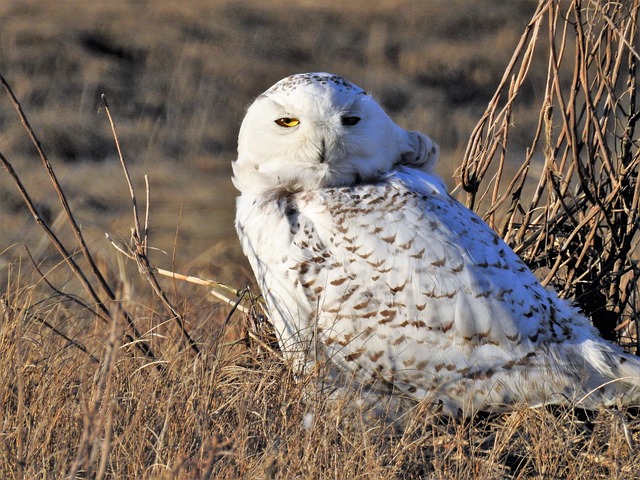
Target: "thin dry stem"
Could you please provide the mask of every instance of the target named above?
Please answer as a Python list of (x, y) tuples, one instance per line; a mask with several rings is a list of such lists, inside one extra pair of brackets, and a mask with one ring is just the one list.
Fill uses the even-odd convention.
[[(67, 202), (66, 197), (58, 181), (54, 171), (43, 150), (40, 141), (31, 127), (21, 106), (7, 81), (0, 74), (0, 80), (20, 118), (31, 140), (38, 152), (65, 212), (69, 223), (78, 242), (85, 259), (89, 263), (91, 271), (110, 301), (117, 305), (119, 303), (112, 290), (99, 270), (93, 258), (86, 245), (84, 238)], [(80, 281), (92, 300), (107, 319), (111, 317), (111, 313), (99, 296), (84, 272), (73, 259), (57, 236), (38, 213), (28, 193), (11, 164), (1, 152), (0, 160), (11, 176), (32, 216), (36, 222), (45, 232), (62, 257), (67, 263), (72, 271)], [(140, 340), (140, 335), (131, 316), (124, 309), (120, 309), (131, 333), (126, 334), (130, 340)], [(149, 360), (155, 360), (155, 355), (146, 341), (136, 341), (135, 345)]]
[[(138, 212), (137, 201), (135, 191), (129, 175), (127, 165), (122, 153), (114, 122), (105, 95), (102, 95), (102, 102), (109, 121), (121, 164), (129, 189), (132, 205), (134, 224), (131, 242), (126, 256), (135, 260), (139, 271), (149, 284), (154, 292), (158, 297), (169, 312), (177, 325), (182, 336), (196, 355), (200, 353), (200, 349), (189, 333), (186, 327), (186, 323), (182, 315), (172, 303), (164, 291), (159, 284), (153, 272), (153, 268), (150, 263), (147, 254), (148, 247), (147, 242), (148, 233), (149, 203), (149, 185), (145, 176), (147, 205), (145, 219), (145, 227), (144, 234), (141, 230)], [(118, 251), (123, 251), (119, 247)]]

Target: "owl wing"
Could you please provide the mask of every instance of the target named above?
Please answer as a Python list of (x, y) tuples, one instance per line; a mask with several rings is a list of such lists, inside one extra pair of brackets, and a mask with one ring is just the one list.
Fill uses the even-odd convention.
[(586, 361), (583, 344), (597, 338), (595, 331), (575, 309), (545, 289), (512, 250), (476, 215), (450, 197), (437, 177), (404, 167), (379, 183), (304, 192), (265, 202), (271, 209), (270, 229), (260, 229), (262, 238), (245, 239), (244, 245), (260, 246), (251, 260), (285, 351), (310, 363), (322, 358), (353, 374), (364, 386), (379, 385), (422, 399), (430, 395), (450, 404), (452, 411), (466, 402), (474, 408), (489, 403), (511, 403), (515, 400), (543, 403), (553, 394), (570, 395), (566, 387), (586, 383), (582, 391), (605, 382), (609, 361), (600, 361), (602, 368), (589, 370), (584, 365), (616, 352), (598, 342)]

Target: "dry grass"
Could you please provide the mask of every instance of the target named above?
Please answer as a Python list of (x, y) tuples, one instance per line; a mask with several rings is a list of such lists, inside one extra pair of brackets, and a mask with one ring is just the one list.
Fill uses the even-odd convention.
[[(206, 288), (156, 277), (155, 259), (170, 262), (151, 248), (156, 245), (154, 213), (183, 181), (202, 205), (212, 192), (203, 188), (202, 171), (220, 172), (219, 166), (202, 169), (205, 137), (213, 134), (222, 145), (232, 143), (236, 125), (203, 108), (186, 127), (194, 145), (180, 133), (180, 114), (165, 122), (132, 117), (126, 108), (113, 107), (127, 162), (127, 150), (158, 157), (153, 174), (172, 173), (167, 156), (181, 153), (196, 175), (166, 180), (169, 193), (151, 182), (150, 223), (146, 228), (141, 176), (133, 170), (130, 186), (138, 189), (134, 219), (125, 179), (96, 182), (92, 200), (117, 205), (103, 213), (120, 217), (119, 227), (98, 222), (125, 254), (96, 246), (86, 225), (97, 212), (82, 210), (72, 173), (115, 173), (128, 165), (87, 164), (60, 153), (76, 140), (55, 94), (40, 106), (33, 99), (46, 84), (17, 67), (14, 87), (29, 116), (50, 135), (49, 127), (59, 121), (70, 140), (53, 133), (53, 165), (47, 155), (50, 138), (43, 137), (44, 151), (32, 154), (9, 103), (0, 116), (6, 128), (0, 150), (6, 168), (17, 158), (14, 180), (24, 180), (26, 197), (2, 187), (3, 211), (26, 221), (29, 198), (34, 198), (31, 212), (51, 233), (42, 241), (34, 234), (2, 236), (3, 275), (0, 338), (0, 476), (7, 478), (630, 478), (640, 477), (640, 420), (636, 411), (587, 412), (520, 407), (503, 415), (481, 415), (466, 421), (440, 419), (424, 405), (415, 405), (397, 425), (368, 416), (347, 399), (331, 401), (309, 389), (315, 378), (290, 371), (265, 333), (259, 306), (247, 293), (242, 299), (247, 315), (210, 299)], [(180, 65), (167, 91), (164, 79), (139, 70), (148, 93), (142, 105), (187, 111), (215, 86), (204, 79), (210, 74), (241, 103), (281, 76), (326, 60), (327, 69), (370, 80), (371, 90), (382, 92), (403, 126), (435, 125), (423, 128), (439, 140), (438, 129), (454, 137), (470, 130), (477, 101), (466, 98), (465, 85), (488, 102), (500, 78), (496, 64), (477, 62), (462, 42), (465, 35), (500, 50), (493, 61), (505, 66), (518, 38), (511, 30), (499, 28), (507, 17), (525, 9), (501, 2), (502, 13), (481, 12), (483, 22), (473, 23), (468, 3), (435, 2), (410, 14), (392, 1), (368, 12), (358, 26), (340, 23), (359, 6), (295, 6), (289, 18), (279, 17), (280, 1), (257, 12), (248, 4), (194, 2), (188, 9), (165, 3), (145, 21), (174, 20), (165, 41), (181, 44)], [(566, 80), (567, 64), (556, 64), (557, 71), (528, 70), (510, 89), (502, 85), (472, 138), (462, 173), (463, 186), (475, 196), (475, 204), (516, 245), (540, 245), (530, 237), (560, 245), (565, 238), (549, 227), (549, 212), (555, 212), (569, 226), (582, 225), (573, 236), (606, 239), (599, 251), (620, 261), (587, 261), (601, 279), (618, 282), (622, 271), (637, 274), (637, 197), (620, 194), (638, 185), (638, 135), (624, 133), (637, 119), (637, 109), (621, 80), (603, 92), (593, 83), (612, 71), (603, 70)], [(134, 15), (78, 35), (82, 47), (125, 56), (117, 65), (137, 71), (137, 63), (152, 64), (176, 53), (169, 49), (155, 56), (146, 49), (159, 40), (150, 29), (139, 28)], [(541, 109), (540, 129), (546, 125), (545, 162), (536, 170), (534, 146), (527, 152), (524, 171), (506, 160), (507, 132), (516, 120), (515, 151), (525, 148), (522, 123), (536, 133), (536, 114), (503, 98), (515, 92), (527, 103), (539, 98), (559, 115), (579, 117), (580, 101), (568, 109), (558, 108), (569, 86), (599, 107), (574, 124), (546, 122), (548, 109)], [(243, 39), (243, 62), (228, 53), (204, 48), (212, 38), (219, 40), (244, 21), (263, 39), (294, 32), (295, 22), (312, 11), (319, 26), (301, 32), (299, 41), (275, 51)], [(618, 29), (597, 45), (589, 43), (603, 23), (590, 18), (582, 45), (587, 51), (620, 52), (624, 63), (637, 58), (616, 32), (625, 31), (637, 51), (637, 33), (624, 23), (638, 15), (636, 1), (619, 3), (636, 9), (633, 17), (604, 3), (584, 2), (590, 13), (605, 13)], [(582, 197), (573, 187), (594, 188), (612, 201), (599, 204), (593, 215), (549, 201), (530, 202), (537, 189), (514, 188), (531, 180), (549, 199)], [(105, 114), (82, 126), (97, 135), (79, 146), (81, 155), (102, 154), (114, 140)], [(3, 49), (18, 64), (25, 51), (6, 46), (25, 42), (18, 6), (4, 6), (19, 18), (3, 30)], [(214, 257), (238, 287), (249, 278), (233, 255), (223, 248)], [(95, 56), (83, 69), (71, 70), (89, 89), (102, 74), (111, 75), (108, 65)], [(544, 30), (540, 18), (558, 20), (558, 4), (542, 0), (531, 26)], [(106, 6), (74, 12), (81, 23), (111, 17), (116, 10)], [(631, 293), (608, 306), (637, 319), (638, 309)], [(567, 295), (587, 273), (571, 274), (572, 265), (560, 264)], [(199, 243), (169, 244), (177, 256), (197, 256)], [(584, 158), (567, 146), (567, 135), (577, 133), (584, 150), (598, 153)], [(419, 33), (434, 15), (442, 20), (431, 28), (428, 49)], [(313, 50), (330, 24), (338, 33), (325, 40), (323, 54)], [(550, 88), (540, 97), (525, 91), (540, 80)], [(34, 156), (59, 173), (57, 177), (33, 165)], [(133, 225), (133, 234), (125, 242), (117, 238), (124, 225)], [(205, 234), (191, 221), (186, 221), (187, 237)], [(180, 43), (180, 28), (188, 28), (193, 42)], [(210, 9), (224, 16), (225, 22), (208, 22)], [(534, 265), (542, 251), (522, 249)], [(444, 137), (449, 152), (464, 140)], [(35, 1), (34, 5), (54, 17), (61, 13)], [(53, 184), (54, 200), (37, 195)], [(432, 110), (448, 109), (441, 126)], [(39, 53), (55, 60), (55, 44)], [(445, 122), (459, 114), (463, 121), (452, 128)], [(60, 28), (53, 24), (38, 34), (46, 37)], [(242, 83), (228, 80), (231, 74), (244, 71)], [(495, 26), (496, 37), (484, 36), (481, 29)], [(122, 83), (114, 80), (120, 96), (128, 98)], [(517, 206), (500, 213), (504, 199)], [(223, 103), (238, 117), (242, 107)], [(593, 205), (579, 200), (571, 204), (593, 210)], [(514, 57), (518, 69), (522, 64), (524, 49)], [(364, 55), (361, 61), (345, 57), (348, 52)], [(56, 202), (69, 196), (68, 207), (60, 208)], [(433, 105), (441, 95), (453, 103)], [(202, 60), (211, 54), (220, 66)], [(406, 96), (417, 87), (422, 97)], [(561, 3), (570, 12), (575, 2)], [(81, 61), (78, 49), (69, 57)], [(533, 12), (535, 3), (521, 2)], [(577, 167), (584, 160), (586, 173)]]
[[(93, 478), (585, 478), (631, 478), (640, 471), (636, 448), (640, 438), (640, 420), (624, 413), (608, 410), (585, 419), (576, 417), (574, 412), (521, 409), (509, 414), (479, 418), (465, 422), (441, 420), (419, 406), (407, 415), (402, 435), (383, 422), (364, 422), (351, 405), (305, 395), (305, 378), (297, 381), (275, 352), (256, 357), (255, 350), (223, 346), (224, 341), (200, 343), (201, 353), (195, 357), (188, 348), (176, 348), (179, 343), (159, 326), (166, 318), (140, 305), (131, 310), (142, 326), (155, 325), (156, 336), (148, 336), (167, 368), (162, 374), (120, 341), (122, 331), (115, 321), (107, 328), (91, 328), (91, 318), (71, 317), (72, 309), (58, 299), (53, 304), (40, 301), (34, 278), (23, 286), (11, 284), (0, 336), (4, 362), (0, 372), (0, 398), (3, 408), (0, 468), (6, 478), (56, 478), (66, 475)], [(99, 362), (43, 325), (39, 318), (61, 322), (66, 332), (78, 337)]]

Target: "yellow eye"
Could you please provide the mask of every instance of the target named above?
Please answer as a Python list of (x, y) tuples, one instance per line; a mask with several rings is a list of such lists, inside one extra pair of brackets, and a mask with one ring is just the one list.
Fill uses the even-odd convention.
[(284, 127), (288, 128), (297, 126), (300, 122), (298, 119), (294, 118), (287, 117), (283, 117), (276, 120), (275, 121), (276, 124), (282, 127)]

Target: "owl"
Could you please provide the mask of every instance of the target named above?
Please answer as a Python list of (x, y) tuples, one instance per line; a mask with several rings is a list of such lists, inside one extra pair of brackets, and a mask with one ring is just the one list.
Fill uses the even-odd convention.
[(566, 404), (594, 409), (602, 405), (640, 403), (640, 360), (601, 338), (580, 311), (541, 285), (531, 271), (488, 225), (449, 195), (442, 180), (433, 171), (440, 151), (427, 135), (398, 127), (367, 92), (339, 76), (326, 72), (291, 75), (272, 86), (249, 106), (239, 132), (237, 159), (233, 163), (233, 182), (238, 190), (236, 228), (244, 253), (248, 258), (263, 295), (282, 351), (295, 367), (305, 371), (324, 366), (330, 382), (370, 395), (395, 396), (433, 403), (452, 416), (469, 416), (478, 411), (502, 411), (522, 402), (532, 406)]

